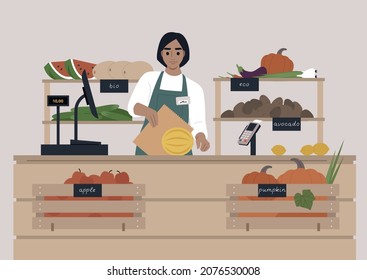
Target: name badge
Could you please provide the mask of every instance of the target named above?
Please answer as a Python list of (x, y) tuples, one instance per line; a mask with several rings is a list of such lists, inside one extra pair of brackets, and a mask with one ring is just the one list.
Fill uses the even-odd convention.
[(176, 100), (176, 105), (189, 105), (190, 103), (190, 97), (188, 96), (185, 96), (181, 97), (177, 97)]

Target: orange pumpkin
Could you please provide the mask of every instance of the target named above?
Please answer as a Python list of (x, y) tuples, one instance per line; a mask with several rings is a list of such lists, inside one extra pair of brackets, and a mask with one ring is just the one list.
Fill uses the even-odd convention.
[(242, 184), (276, 184), (278, 183), (277, 179), (273, 176), (269, 174), (266, 173), (267, 170), (273, 167), (268, 165), (263, 167), (260, 172), (252, 172), (245, 175), (242, 180)]
[(267, 74), (271, 74), (294, 71), (293, 70), (294, 66), (293, 61), (286, 56), (282, 55), (282, 51), (287, 50), (286, 48), (282, 48), (275, 54), (273, 53), (263, 56), (261, 60), (261, 66), (266, 68), (267, 72)]
[(326, 179), (324, 175), (314, 169), (305, 169), (304, 163), (300, 160), (296, 158), (292, 158), (291, 160), (295, 162), (297, 165), (297, 169), (293, 170), (289, 170), (287, 171), (283, 174), (278, 177), (278, 182), (284, 184), (326, 184)]

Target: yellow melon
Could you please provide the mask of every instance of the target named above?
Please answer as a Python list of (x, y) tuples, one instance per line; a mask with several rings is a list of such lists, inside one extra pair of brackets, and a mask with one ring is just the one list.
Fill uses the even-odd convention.
[(194, 141), (192, 136), (190, 132), (184, 128), (180, 128), (176, 127), (177, 128), (172, 128), (168, 130), (163, 134), (161, 142), (163, 147), (164, 151), (171, 155), (184, 155), (188, 153), (192, 148)]

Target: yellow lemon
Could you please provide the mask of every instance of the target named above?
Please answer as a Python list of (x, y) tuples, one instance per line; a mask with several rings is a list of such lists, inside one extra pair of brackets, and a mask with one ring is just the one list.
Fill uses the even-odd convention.
[(301, 148), (300, 152), (304, 155), (308, 156), (312, 154), (314, 151), (314, 149), (312, 145), (305, 145)]
[(161, 142), (162, 146), (165, 151), (166, 152), (171, 155), (184, 155), (188, 153), (192, 148), (194, 142), (193, 138), (191, 134), (188, 130), (181, 128), (176, 127), (178, 128), (173, 128), (168, 130), (163, 134)]
[(313, 152), (317, 155), (321, 156), (326, 154), (329, 150), (329, 147), (324, 143), (318, 143), (313, 146)]
[(275, 145), (274, 147), (273, 145), (272, 152), (276, 155), (283, 155), (286, 151), (285, 147), (281, 145)]

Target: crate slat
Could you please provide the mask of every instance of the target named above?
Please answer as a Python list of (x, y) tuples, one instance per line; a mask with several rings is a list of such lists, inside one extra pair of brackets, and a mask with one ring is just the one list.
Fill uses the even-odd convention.
[(56, 213), (89, 212), (97, 212), (101, 213), (116, 212), (125, 212), (138, 213), (145, 212), (145, 201), (33, 201), (32, 204), (32, 211), (35, 213), (41, 213), (46, 212), (51, 213), (56, 212)]
[(307, 229), (324, 230), (329, 229), (331, 230), (335, 229), (339, 229), (339, 218), (335, 217), (315, 218), (284, 218), (286, 217), (278, 218), (256, 218), (234, 217), (227, 217), (227, 229), (244, 229), (249, 232), (252, 229)]
[(145, 229), (145, 217), (121, 218), (95, 218), (91, 217), (85, 218), (51, 218), (37, 217), (32, 219), (32, 225), (33, 229), (49, 229), (52, 231), (56, 231), (59, 229), (117, 229), (121, 230), (130, 229)]
[(313, 205), (311, 210), (300, 207), (296, 207), (294, 201), (247, 201), (243, 201), (231, 200), (226, 203), (227, 212), (231, 213), (252, 212), (267, 212), (288, 213), (286, 212), (301, 213), (323, 212), (330, 213), (335, 213), (339, 212), (339, 201), (314, 201)]

